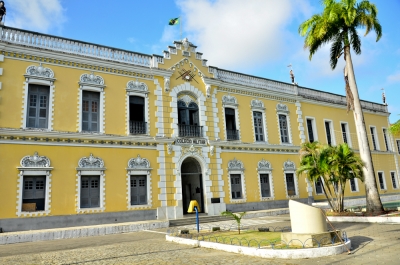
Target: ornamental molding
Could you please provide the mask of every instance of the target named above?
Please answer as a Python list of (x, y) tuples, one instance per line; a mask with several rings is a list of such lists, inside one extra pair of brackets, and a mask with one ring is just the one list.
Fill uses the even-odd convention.
[(279, 112), (289, 113), (289, 109), (287, 105), (286, 104), (278, 103), (276, 107), (276, 111)]
[(81, 75), (80, 78), (79, 84), (81, 85), (81, 89), (84, 86), (91, 86), (98, 87), (103, 89), (105, 87), (105, 83), (103, 78), (101, 76), (93, 74), (95, 73), (93, 72), (92, 72), (89, 74), (86, 73)]
[(188, 108), (189, 104), (193, 102), (194, 103), (197, 105), (197, 103), (193, 98), (188, 95), (184, 95), (180, 97), (179, 96), (178, 101), (181, 101), (185, 103)]
[(222, 98), (222, 101), (223, 105), (229, 105), (236, 106), (238, 105), (236, 97), (233, 96), (229, 94), (228, 95), (224, 95)]
[(48, 157), (44, 156), (39, 156), (37, 152), (35, 152), (33, 156), (28, 156), (30, 155), (25, 156), (21, 159), (20, 164), (22, 168), (50, 168), (50, 161)]
[(258, 109), (265, 110), (265, 108), (264, 104), (261, 100), (255, 99), (254, 98), (251, 102), (251, 108), (254, 109)]
[(135, 158), (131, 158), (128, 162), (127, 170), (144, 170), (146, 171), (151, 170), (150, 166), (150, 162), (145, 158), (140, 157), (139, 153), (138, 156)]
[(288, 160), (284, 162), (283, 165), (283, 170), (286, 171), (292, 171), (296, 169), (295, 163), (292, 161)]
[(201, 148), (197, 148), (193, 146), (195, 145), (191, 145), (190, 147), (182, 147), (182, 156), (189, 155), (197, 155), (202, 157), (202, 152)]
[(167, 93), (170, 89), (170, 78), (168, 77), (164, 77), (164, 88)]
[(258, 162), (257, 172), (258, 171), (270, 171), (272, 170), (271, 165), (272, 164), (268, 161), (267, 161), (263, 158), (262, 160)]
[(36, 78), (48, 80), (52, 82), (55, 80), (53, 70), (49, 68), (43, 66), (40, 62), (38, 66), (32, 65), (27, 67), (25, 77), (28, 78)]
[(244, 169), (243, 162), (234, 158), (234, 159), (229, 161), (228, 164), (228, 171), (244, 171)]
[(147, 94), (149, 93), (148, 87), (144, 82), (140, 82), (137, 78), (136, 80), (131, 80), (127, 82), (126, 89), (127, 92), (135, 92), (143, 94), (145, 94), (147, 98)]
[(83, 157), (79, 160), (78, 165), (78, 169), (81, 170), (88, 170), (92, 169), (97, 170), (105, 170), (104, 166), (104, 162), (101, 158), (97, 157), (94, 157), (91, 153), (89, 157)]
[(183, 59), (172, 66), (172, 67), (168, 69), (174, 71), (179, 70), (185, 70), (185, 72), (188, 71), (189, 68), (191, 73), (193, 73), (193, 78), (196, 76), (198, 76), (202, 78), (204, 77), (204, 75), (196, 65), (186, 58), (185, 58)]

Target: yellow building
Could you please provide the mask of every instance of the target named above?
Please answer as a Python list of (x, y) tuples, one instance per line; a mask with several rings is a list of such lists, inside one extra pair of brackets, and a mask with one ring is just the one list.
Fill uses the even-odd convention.
[[(176, 219), (185, 216), (190, 200), (197, 200), (203, 213), (218, 215), (224, 210), (243, 211), (287, 207), (288, 198), (304, 201), (325, 199), (318, 183), (308, 183), (295, 173), (299, 160), (298, 152), (302, 142), (312, 140), (333, 144), (347, 142), (357, 150), (356, 132), (352, 114), (346, 111), (345, 97), (286, 83), (210, 67), (195, 46), (186, 39), (174, 42), (163, 55), (149, 55), (2, 26), (0, 32), (0, 225), (6, 231), (22, 230), (154, 219)], [(387, 194), (398, 194), (400, 139), (393, 140), (387, 132), (389, 114), (385, 105), (362, 101), (366, 123), (371, 133), (371, 142), (379, 190)], [(364, 196), (364, 186), (356, 181), (347, 186), (346, 196), (355, 198)]]

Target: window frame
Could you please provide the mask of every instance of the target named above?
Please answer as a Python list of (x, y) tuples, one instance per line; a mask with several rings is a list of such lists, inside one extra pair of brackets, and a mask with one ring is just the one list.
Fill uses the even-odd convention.
[(336, 146), (336, 138), (334, 132), (333, 120), (329, 119), (323, 119), (324, 123), (323, 124), (326, 138), (325, 138), (327, 142), (326, 142), (329, 146), (328, 139), (328, 134), (326, 128), (326, 123), (328, 123), (330, 124), (330, 128), (331, 144), (329, 145), (334, 146)]
[[(241, 141), (242, 137), (241, 138), (240, 124), (238, 103), (237, 98), (229, 94), (222, 96), (222, 117), (224, 121), (224, 133), (225, 141)], [(238, 140), (228, 140), (226, 117), (225, 108), (229, 108), (234, 109), (235, 113), (235, 121), (236, 131), (238, 131)]]
[[(126, 119), (126, 135), (129, 136), (137, 136), (135, 135), (141, 136), (146, 135), (150, 135), (150, 125), (149, 104), (149, 100), (148, 93), (142, 93), (135, 91), (127, 89), (126, 90), (126, 114), (127, 112)], [(131, 96), (142, 97), (144, 98), (144, 121), (146, 124), (146, 132), (147, 133), (138, 135), (139, 134), (131, 134), (130, 131), (130, 98)]]
[(348, 122), (342, 121), (340, 121), (340, 129), (342, 136), (343, 143), (345, 143), (343, 135), (342, 126), (343, 125), (345, 125), (346, 135), (347, 141), (347, 145), (350, 147), (352, 147), (352, 144), (351, 135)]
[(309, 134), (308, 125), (307, 121), (310, 120), (311, 122), (313, 135), (314, 141), (318, 141), (318, 134), (317, 130), (316, 121), (315, 117), (307, 116), (305, 116), (305, 122), (307, 134), (308, 140), (310, 143), (310, 138)]
[(400, 139), (396, 139), (395, 142), (396, 140), (397, 150), (398, 148), (397, 152), (398, 151), (397, 153), (400, 155)]
[[(370, 134), (372, 147), (375, 148), (371, 150), (376, 151), (380, 151), (380, 147), (379, 140), (377, 136), (377, 131), (376, 126), (370, 125), (369, 128), (370, 128), (370, 132), (369, 132)], [(373, 129), (374, 132), (372, 133), (371, 129)]]
[[(283, 176), (285, 187), (286, 198), (289, 199), (296, 198), (300, 198), (299, 188), (298, 181), (296, 173), (296, 166), (294, 162), (289, 160), (288, 160), (284, 162), (283, 167)], [(295, 190), (296, 195), (290, 195), (288, 194), (288, 190), (287, 183), (286, 174), (293, 174)]]
[[(47, 86), (39, 85), (45, 87), (47, 91), (46, 96), (47, 96), (46, 105), (45, 110), (46, 108), (46, 126), (42, 127), (31, 127), (26, 124), (26, 129), (36, 130), (47, 129), (48, 129), (49, 119), (49, 110), (50, 92), (50, 88)], [(28, 123), (31, 117), (29, 116), (31, 107), (30, 108), (31, 99), (31, 95), (34, 93), (30, 90), (34, 89), (30, 86), (39, 86), (36, 84), (29, 84), (28, 90), (27, 103), (27, 112), (26, 123)], [(40, 99), (41, 93), (39, 91), (36, 95), (38, 96), (37, 101), (36, 112), (35, 123), (38, 123), (40, 116), (39, 118), (41, 108), (40, 105)], [(43, 96), (45, 94), (43, 93), (42, 93)]]
[(382, 127), (382, 131), (384, 142), (386, 149), (387, 152), (390, 152), (391, 151), (391, 147), (390, 138), (388, 134), (388, 131), (386, 127)]
[[(390, 171), (391, 182), (392, 184), (392, 188), (396, 190), (400, 188), (399, 185), (399, 180), (397, 176), (397, 172), (395, 171)], [(394, 175), (394, 179), (396, 183), (396, 189), (393, 184), (393, 183), (392, 172)]]
[[(99, 208), (101, 204), (101, 176), (97, 175), (81, 175), (80, 178), (81, 178), (80, 181), (81, 186), (79, 187), (80, 191), (80, 200), (79, 202), (80, 206), (78, 206), (82, 209), (92, 209)], [(92, 188), (90, 187), (91, 185), (91, 178), (98, 178), (99, 182), (98, 185), (99, 201), (99, 206), (92, 206), (90, 201), (90, 206), (86, 207), (83, 207), (82, 204), (82, 178), (89, 178), (89, 185), (88, 183), (89, 193)], [(89, 200), (91, 198), (90, 194), (89, 196)]]
[[(293, 141), (291, 127), (290, 112), (288, 107), (286, 104), (278, 103), (276, 107), (276, 113), (278, 129), (279, 141), (280, 145), (293, 145)], [(281, 132), (280, 121), (279, 116), (282, 115), (286, 116), (287, 127), (288, 135), (288, 143), (283, 143), (282, 140)]]
[[(82, 103), (81, 116), (81, 128), (83, 133), (99, 133), (100, 131), (101, 124), (100, 120), (101, 116), (101, 98), (101, 94), (97, 92), (85, 90), (83, 91), (82, 92), (82, 100), (81, 105)], [(84, 112), (83, 107), (83, 102), (84, 100), (88, 100), (89, 104), (88, 105), (89, 112), (88, 110), (89, 115), (88, 116), (89, 120), (87, 121), (88, 123), (88, 129), (90, 130), (83, 130), (83, 116)], [(93, 106), (93, 102), (98, 102), (99, 106), (97, 106), (97, 129), (98, 130), (94, 131), (91, 130), (93, 121), (92, 120), (93, 114), (92, 110)], [(84, 98), (84, 94), (85, 92), (90, 93), (97, 93), (98, 95), (98, 101), (90, 97)]]
[[(247, 200), (246, 187), (245, 179), (243, 162), (239, 160), (233, 159), (228, 162), (227, 176), (228, 178), (229, 196), (231, 204), (232, 203), (246, 202)], [(231, 175), (234, 174), (240, 175), (241, 179), (242, 197), (243, 198), (238, 199), (232, 198), (232, 192)]]
[[(259, 195), (260, 201), (274, 200), (275, 199), (274, 188), (273, 176), (272, 171), (273, 169), (270, 162), (263, 159), (258, 162), (257, 173), (259, 191)], [(262, 194), (262, 190), (261, 175), (263, 175), (264, 174), (268, 174), (269, 179), (270, 191), (270, 196), (268, 197), (263, 197)]]
[[(379, 187), (380, 190), (386, 191), (387, 189), (387, 185), (385, 177), (384, 171), (377, 171), (377, 175)], [(382, 177), (384, 188), (381, 188), (379, 176), (379, 173), (383, 174), (382, 175)]]
[(359, 188), (358, 180), (357, 178), (353, 178), (355, 185), (355, 190), (352, 190), (351, 185), (351, 179), (349, 179), (349, 186), (350, 192), (355, 193), (355, 192), (359, 192), (360, 191)]
[[(268, 144), (268, 133), (267, 128), (266, 113), (266, 109), (264, 105), (263, 101), (257, 99), (253, 99), (250, 104), (251, 108), (251, 110), (250, 108), (252, 120), (253, 130), (253, 137), (254, 143), (263, 144)], [(263, 115), (261, 116), (262, 122), (263, 135), (264, 139), (263, 141), (257, 141), (256, 138), (255, 128), (254, 119), (254, 112), (259, 112)]]
[[(315, 195), (324, 195), (323, 189), (321, 185), (321, 193), (318, 193), (317, 190), (317, 181), (314, 181), (314, 191)], [(324, 183), (322, 178), (320, 176), (318, 180), (320, 180), (322, 186), (323, 184)]]

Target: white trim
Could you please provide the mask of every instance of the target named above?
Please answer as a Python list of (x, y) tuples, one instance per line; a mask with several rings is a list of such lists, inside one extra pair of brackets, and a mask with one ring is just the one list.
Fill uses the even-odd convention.
[(349, 178), (349, 188), (351, 193), (355, 193), (360, 191), (359, 188), (358, 180), (357, 178), (353, 178), (354, 182), (355, 182), (355, 186), (356, 190), (354, 192), (351, 188), (351, 183)]
[[(228, 166), (227, 170), (228, 176), (229, 198), (231, 203), (239, 203), (246, 202), (247, 200), (246, 187), (244, 171), (245, 170), (243, 162), (240, 160), (236, 160), (236, 158), (233, 159), (235, 160), (232, 160), (228, 161)], [(242, 195), (242, 199), (233, 199), (232, 196), (232, 189), (230, 179), (230, 175), (232, 174), (240, 174), (241, 176)], [(240, 169), (239, 167), (230, 167), (230, 162), (235, 162), (236, 165), (240, 165)]]
[[(125, 108), (126, 126), (126, 134), (129, 136), (134, 136), (132, 137), (139, 136), (145, 136), (143, 135), (149, 136), (150, 134), (150, 118), (149, 103), (149, 99), (147, 95), (147, 94), (136, 92), (131, 91), (127, 91), (126, 94), (126, 104)], [(134, 135), (136, 134), (130, 134), (130, 128), (129, 123), (130, 119), (129, 114), (130, 116), (130, 102), (129, 100), (130, 96), (134, 96), (143, 97), (145, 102), (144, 109), (144, 116), (146, 124), (146, 134)]]
[[(390, 138), (389, 137), (388, 129), (386, 127), (382, 127), (383, 142), (384, 142), (386, 150), (384, 150), (388, 152), (392, 151)], [(386, 132), (386, 133), (384, 132), (385, 130)], [(386, 138), (386, 142), (385, 140)]]
[(396, 149), (397, 152), (396, 153), (400, 155), (400, 139), (395, 139)]
[(311, 120), (312, 128), (314, 139), (314, 141), (318, 141), (318, 133), (316, 124), (316, 120), (315, 117), (309, 116), (305, 116), (305, 126), (307, 133), (308, 141), (310, 141), (310, 137), (309, 136), (307, 120)]
[[(370, 131), (366, 133), (369, 134), (371, 137), (371, 141), (375, 140), (374, 141), (376, 146), (376, 149), (372, 149), (373, 150), (375, 150), (380, 151), (380, 147), (379, 140), (377, 136), (377, 131), (376, 126), (371, 125), (369, 126), (370, 130)], [(371, 127), (372, 129), (373, 127), (374, 134), (374, 138), (372, 139)], [(374, 148), (374, 145), (372, 141), (371, 144), (373, 148)]]
[[(388, 189), (387, 186), (387, 185), (385, 177), (384, 171), (377, 171), (377, 177), (379, 189), (382, 190), (386, 191)], [(385, 188), (381, 189), (379, 177), (379, 173), (382, 173), (382, 176), (384, 187)]]
[[(276, 113), (277, 121), (278, 130), (279, 140), (280, 145), (293, 145), (292, 136), (291, 127), (291, 123), (289, 114), (287, 113), (277, 111)], [(279, 120), (279, 115), (282, 115), (286, 116), (287, 123), (288, 127), (288, 134), (289, 142), (287, 143), (282, 143), (281, 130)]]
[[(104, 212), (105, 210), (105, 177), (104, 170), (100, 169), (96, 170), (85, 170), (81, 169), (83, 170), (78, 170), (78, 172), (76, 175), (76, 211), (78, 214), (82, 214), (100, 212)], [(100, 176), (100, 185), (99, 189), (100, 197), (100, 205), (99, 207), (91, 208), (81, 208), (80, 204), (81, 186), (81, 176), (85, 176), (86, 175)]]
[(323, 124), (326, 138), (325, 136), (325, 138), (327, 145), (328, 143), (328, 138), (327, 134), (326, 127), (325, 123), (328, 122), (330, 125), (331, 144), (333, 146), (337, 145), (336, 144), (336, 140), (334, 127), (333, 120), (329, 119), (323, 119), (324, 124), (323, 122)]
[[(287, 168), (284, 166), (287, 164), (291, 164), (295, 167), (295, 163), (289, 160), (288, 160), (284, 162), (283, 167), (283, 173), (285, 188), (286, 197), (287, 199), (300, 198), (299, 190), (298, 185), (298, 179), (296, 173), (296, 168)], [(295, 188), (296, 195), (293, 196), (289, 196), (288, 193), (286, 178), (286, 174), (289, 173), (293, 173)]]
[[(127, 208), (128, 210), (132, 210), (147, 209), (152, 207), (152, 198), (151, 175), (150, 170), (133, 170), (127, 169), (126, 179), (127, 183)], [(132, 176), (137, 176), (140, 175), (145, 175), (146, 177), (147, 200), (147, 204), (139, 205), (131, 205), (131, 194), (130, 181)]]
[[(259, 101), (262, 103), (262, 107), (256, 107), (252, 104), (250, 104), (251, 110), (252, 123), (252, 127), (253, 137), (254, 143), (267, 144), (268, 144), (268, 136), (266, 114), (266, 110), (262, 101), (260, 100), (256, 100)], [(264, 141), (256, 141), (255, 131), (254, 116), (254, 112), (260, 112), (262, 115), (263, 127), (263, 131)], [(255, 99), (251, 100), (254, 101), (254, 100)]]
[(349, 129), (349, 125), (348, 122), (344, 121), (340, 121), (340, 131), (343, 143), (344, 143), (342, 128), (342, 124), (346, 125), (345, 126), (345, 131), (346, 129), (345, 134), (346, 132), (347, 143), (349, 147), (352, 147), (352, 143), (351, 134)]
[[(259, 168), (257, 169), (258, 173), (257, 172), (258, 180), (258, 185), (259, 191), (260, 201), (264, 201), (273, 200), (275, 199), (273, 179), (272, 170), (273, 170), (272, 167), (270, 169), (262, 168), (263, 169)], [(264, 197), (262, 196), (261, 187), (261, 182), (260, 180), (261, 174), (268, 174), (269, 179), (270, 191), (270, 197)], [(264, 161), (269, 163), (271, 163), (268, 161)], [(260, 160), (259, 163), (261, 162)]]
[[(400, 188), (399, 185), (399, 181), (398, 176), (396, 176), (397, 174), (396, 175), (396, 171), (393, 170), (391, 171), (390, 172), (390, 179), (392, 184), (392, 188), (395, 189), (399, 189)], [(394, 187), (393, 184), (392, 175), (391, 177), (392, 173), (394, 173), (394, 177), (396, 184), (397, 188)]]
[[(19, 217), (27, 217), (42, 216), (46, 216), (50, 214), (51, 210), (51, 186), (52, 176), (51, 172), (52, 168), (19, 168), (20, 172), (19, 170), (17, 185), (17, 198), (16, 215)], [(45, 207), (44, 211), (40, 211), (28, 212), (22, 211), (23, 190), (24, 180), (23, 182), (24, 176), (45, 176), (46, 178), (45, 202)]]

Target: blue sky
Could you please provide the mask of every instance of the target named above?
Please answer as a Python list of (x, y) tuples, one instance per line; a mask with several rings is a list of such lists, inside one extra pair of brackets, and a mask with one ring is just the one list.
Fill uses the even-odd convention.
[[(160, 54), (175, 40), (180, 40), (179, 26), (168, 26), (169, 19), (180, 16), (182, 20), (182, 35), (198, 46), (198, 51), (203, 52), (203, 58), (209, 59), (207, 64), (230, 70), (290, 83), (288, 64), (292, 63), (297, 83), (302, 86), (344, 95), (343, 69), (344, 63), (342, 58), (333, 72), (329, 65), (329, 46), (324, 47), (309, 61), (307, 51), (303, 49), (303, 39), (297, 32), (299, 24), (315, 13), (320, 13), (322, 9), (319, 0), (144, 0), (117, 0), (113, 1), (97, 0), (9, 0), (6, 4), (7, 10), (6, 25), (129, 50), (149, 54)], [(399, 20), (400, 0), (369, 0), (377, 5), (379, 11), (378, 17), (383, 28), (383, 36), (378, 43), (374, 32), (362, 38), (362, 55), (352, 55), (358, 87), (361, 99), (382, 103), (381, 88), (385, 89), (392, 123), (400, 118), (400, 47)], [(360, 29), (362, 37), (364, 32)]]

